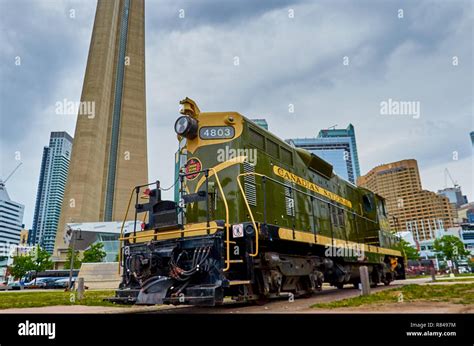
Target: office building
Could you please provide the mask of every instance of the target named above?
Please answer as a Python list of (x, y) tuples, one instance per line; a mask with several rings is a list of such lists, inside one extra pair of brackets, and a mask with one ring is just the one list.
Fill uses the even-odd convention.
[(470, 202), (461, 206), (457, 209), (457, 214), (456, 223), (460, 224), (467, 223), (474, 224), (474, 202)]
[(29, 230), (26, 229), (22, 229), (20, 233), (20, 240), (19, 245), (24, 246), (28, 245), (29, 234)]
[(462, 205), (467, 203), (467, 196), (463, 195), (460, 187), (458, 186), (454, 186), (456, 187), (451, 187), (440, 190), (437, 191), (438, 195), (441, 195), (447, 197), (452, 205), (457, 209), (458, 208)]
[(392, 230), (399, 232), (406, 231), (412, 232), (415, 240), (420, 241), (434, 238), (437, 231), (446, 229), (453, 226), (453, 209), (447, 197), (438, 195), (436, 193), (422, 189), (422, 185), (418, 168), (417, 161), (412, 159), (395, 162), (378, 166), (369, 171), (366, 175), (362, 176), (358, 179), (358, 185), (367, 188), (380, 195), (386, 199), (386, 207), (389, 215), (389, 219)]
[(0, 180), (0, 257), (8, 257), (11, 247), (20, 244), (21, 235), (20, 235), (23, 228), (23, 222), (24, 206), (21, 204), (12, 200), (8, 193), (4, 182)]
[(332, 165), (335, 173), (339, 176), (353, 183), (355, 183), (360, 174), (360, 170), (354, 126), (351, 124), (345, 129), (333, 129), (321, 130), (316, 138), (298, 138), (286, 140), (288, 143), (296, 147), (305, 149), (320, 157)]

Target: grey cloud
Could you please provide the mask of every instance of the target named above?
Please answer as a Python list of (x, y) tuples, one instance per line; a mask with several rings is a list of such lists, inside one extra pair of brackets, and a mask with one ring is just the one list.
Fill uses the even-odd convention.
[[(472, 156), (468, 133), (472, 127), (472, 15), (470, 1), (407, 1), (395, 2), (365, 1), (194, 1), (146, 0), (146, 40), (147, 102), (150, 180), (160, 179), (165, 187), (174, 181), (174, 154), (177, 144), (172, 124), (178, 115), (178, 101), (187, 96), (195, 99), (203, 111), (235, 110), (250, 117), (266, 117), (271, 130), (281, 138), (313, 136), (321, 129), (336, 124), (344, 128), (350, 121), (355, 125), (362, 171), (366, 171), (378, 164), (408, 158), (418, 158), (426, 188), (434, 190), (443, 187), (442, 172), (444, 165), (453, 165), (452, 151), (458, 149), (460, 158), (452, 167), (459, 171), (452, 173), (472, 199)], [(10, 193), (27, 204), (25, 223), (31, 223), (42, 146), (46, 145), (50, 131), (64, 129), (73, 134), (74, 117), (57, 119), (50, 106), (62, 98), (79, 99), (96, 1), (78, 1), (63, 3), (53, 0), (37, 6), (30, 0), (22, 0), (17, 8), (10, 0), (8, 18), (2, 13), (1, 23), (7, 23), (0, 39), (9, 48), (1, 52), (0, 76), (11, 84), (8, 88), (0, 86), (2, 118), (0, 149), (1, 175), (10, 169), (12, 152), (18, 147), (26, 154), (28, 163), (10, 183)], [(380, 102), (388, 98), (421, 101), (422, 113), (420, 119), (380, 115)], [(24, 66), (23, 75), (3, 63), (19, 47), (37, 60), (34, 66)], [(22, 19), (20, 9), (26, 10), (29, 3), (35, 10), (35, 16), (45, 19), (48, 24), (46, 28), (28, 14)], [(73, 27), (63, 16), (72, 5), (79, 16)], [(454, 68), (450, 62), (453, 55), (459, 56), (460, 65)], [(186, 9), (186, 19), (178, 19), (178, 8)], [(404, 20), (396, 18), (398, 8), (404, 8)], [(288, 7), (295, 9), (295, 18), (288, 20)], [(342, 66), (342, 58), (347, 55), (350, 59), (350, 66)], [(288, 114), (288, 103), (295, 104), (295, 114)], [(240, 67), (233, 66), (234, 56), (240, 57)], [(22, 37), (22, 43), (18, 45), (13, 37)]]

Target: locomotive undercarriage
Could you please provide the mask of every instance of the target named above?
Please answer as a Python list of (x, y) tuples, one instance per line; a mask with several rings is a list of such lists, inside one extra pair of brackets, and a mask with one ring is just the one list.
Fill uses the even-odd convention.
[(291, 243), (292, 255), (283, 253), (289, 246), (288, 241), (263, 239), (260, 243), (260, 253), (258, 257), (248, 256), (252, 252), (254, 237), (251, 230), (233, 241), (231, 264), (229, 270), (225, 271), (225, 232), (221, 230), (212, 234), (196, 237), (185, 237), (174, 239), (126, 245), (124, 249), (126, 256), (120, 288), (112, 300), (117, 302), (149, 305), (160, 304), (183, 304), (203, 306), (212, 306), (222, 304), (225, 297), (232, 297), (233, 300), (263, 302), (270, 298), (308, 296), (322, 289), (323, 282), (341, 288), (346, 284), (352, 284), (357, 288), (359, 283), (359, 265), (368, 266), (372, 285), (380, 283), (388, 284), (395, 279), (395, 274), (390, 269), (390, 262), (388, 258), (382, 263), (357, 263), (347, 261), (343, 258), (330, 258), (322, 256), (323, 246)]

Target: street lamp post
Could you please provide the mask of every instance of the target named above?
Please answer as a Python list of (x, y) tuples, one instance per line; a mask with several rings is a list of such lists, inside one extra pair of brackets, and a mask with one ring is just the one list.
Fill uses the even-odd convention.
[(82, 240), (81, 235), (81, 233), (78, 239), (76, 239), (77, 237), (77, 233), (74, 232), (78, 231), (82, 232), (81, 231), (81, 229), (77, 229), (77, 230), (72, 229), (71, 232), (72, 230), (71, 238), (72, 236), (72, 250), (71, 255), (70, 264), (69, 281), (67, 291), (70, 291), (72, 288), (72, 279), (74, 266), (75, 250), (75, 246), (76, 240)]

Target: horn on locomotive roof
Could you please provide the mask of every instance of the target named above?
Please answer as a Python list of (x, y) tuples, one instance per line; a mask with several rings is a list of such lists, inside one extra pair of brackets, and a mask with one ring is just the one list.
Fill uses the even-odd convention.
[(200, 114), (200, 110), (195, 101), (187, 97), (185, 99), (180, 101), (180, 103), (182, 106), (181, 110), (180, 108), (180, 113), (192, 117), (196, 117)]

